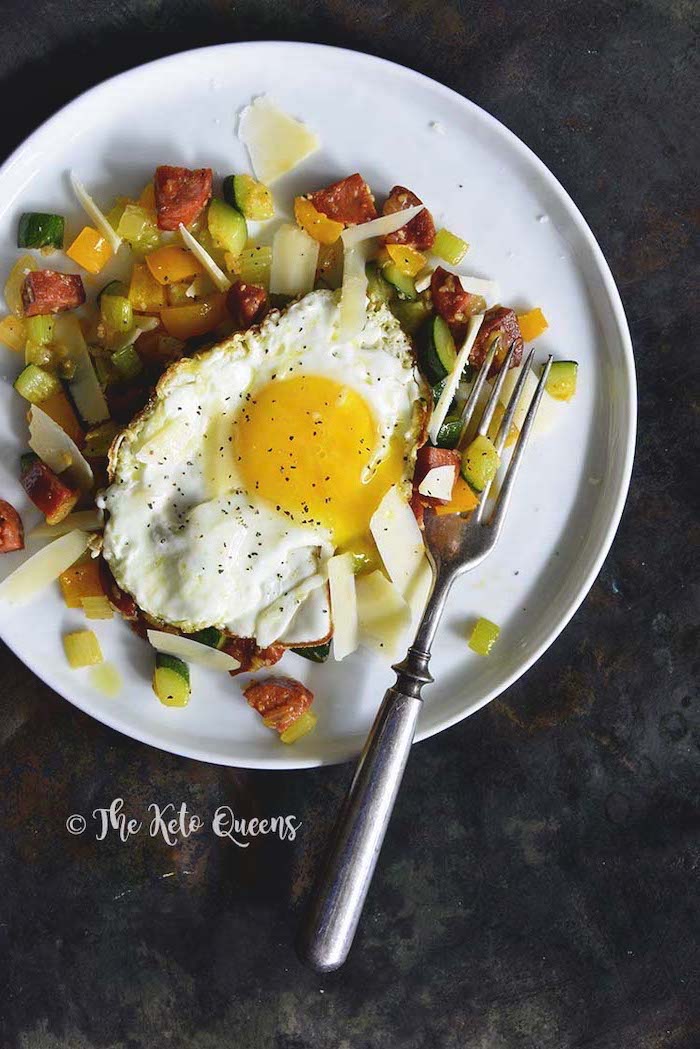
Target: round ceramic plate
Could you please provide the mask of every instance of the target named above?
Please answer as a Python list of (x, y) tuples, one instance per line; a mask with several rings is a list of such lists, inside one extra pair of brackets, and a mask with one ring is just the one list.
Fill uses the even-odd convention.
[[(563, 406), (554, 433), (531, 444), (500, 545), (483, 566), (454, 586), (433, 653), (434, 684), (427, 691), (417, 739), (424, 739), (466, 717), (509, 686), (537, 659), (567, 623), (593, 582), (615, 533), (628, 487), (634, 447), (636, 403), (632, 350), (623, 308), (606, 262), (581, 214), (547, 168), (511, 132), (462, 96), (412, 71), (362, 54), (308, 44), (266, 42), (223, 45), (173, 56), (126, 73), (88, 92), (47, 121), (0, 170), (0, 273), (6, 273), (16, 257), (15, 236), (21, 210), (51, 210), (69, 215), (69, 238), (84, 224), (68, 186), (68, 170), (75, 170), (101, 203), (141, 189), (159, 163), (212, 167), (219, 175), (251, 168), (236, 134), (237, 112), (255, 96), (267, 92), (281, 108), (302, 119), (321, 136), (321, 150), (273, 187), (280, 202), (359, 170), (380, 198), (397, 182), (410, 187), (428, 204), (438, 223), (462, 235), (472, 245), (460, 269), (472, 275), (498, 279), (502, 301), (519, 309), (542, 306), (551, 326), (536, 345), (539, 359), (548, 352), (579, 362), (579, 389), (571, 405)], [(65, 608), (55, 586), (28, 606), (0, 610), (1, 636), (31, 670), (69, 701), (109, 726), (159, 748), (211, 762), (255, 768), (296, 768), (343, 761), (358, 754), (384, 691), (394, 678), (390, 667), (362, 649), (341, 663), (318, 666), (287, 652), (279, 672), (300, 678), (314, 691), (319, 722), (315, 732), (293, 746), (284, 746), (242, 699), (240, 679), (194, 667), (191, 705), (178, 711), (160, 706), (150, 687), (152, 653), (119, 619), (95, 624), (104, 653), (123, 673), (122, 694), (110, 699), (91, 688), (88, 672), (69, 670), (62, 648), (62, 633), (85, 625), (81, 614)], [(20, 509), (28, 531), (39, 518), (17, 482), (18, 455), (26, 448), (25, 404), (10, 387), (18, 369), (17, 356), (0, 348), (0, 494)], [(469, 626), (480, 615), (501, 624), (501, 637), (488, 659), (472, 654), (466, 643)], [(0, 558), (0, 573), (5, 576), (25, 555), (13, 554)]]

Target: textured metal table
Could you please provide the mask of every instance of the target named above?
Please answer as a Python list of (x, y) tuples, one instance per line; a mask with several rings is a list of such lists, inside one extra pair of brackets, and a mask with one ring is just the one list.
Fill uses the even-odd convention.
[[(571, 192), (599, 239), (622, 291), (635, 345), (640, 394), (640, 435), (631, 495), (613, 551), (583, 608), (544, 658), (497, 702), (414, 752), (355, 949), (345, 970), (322, 979), (301, 968), (290, 947), (300, 904), (351, 771), (348, 766), (296, 774), (252, 774), (189, 762), (148, 749), (95, 724), (36, 681), (5, 649), (0, 655), (3, 702), (0, 711), (0, 1046), (27, 1049), (387, 1049), (689, 1049), (700, 1044), (698, 876), (700, 700), (697, 684), (698, 523), (692, 481), (696, 477), (697, 391), (697, 259), (690, 236), (697, 231), (697, 116), (697, 7), (686, 0), (544, 0), (475, 4), (418, 0), (334, 0), (328, 3), (171, 0), (5, 0), (0, 55), (0, 150), (4, 155), (57, 106), (107, 76), (162, 54), (205, 44), (258, 37), (318, 40), (364, 50), (408, 64), (454, 87), (502, 120), (538, 153)], [(141, 819), (150, 801), (183, 803), (203, 817), (228, 804), (240, 819), (294, 813), (302, 825), (293, 841), (262, 835), (243, 848), (206, 830), (169, 847), (162, 836), (68, 835), (65, 817), (107, 805), (116, 796)]]

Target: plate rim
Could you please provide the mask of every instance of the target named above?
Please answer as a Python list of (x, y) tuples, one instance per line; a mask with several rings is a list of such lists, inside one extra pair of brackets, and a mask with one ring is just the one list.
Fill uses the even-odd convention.
[[(196, 54), (272, 47), (350, 56), (353, 60), (383, 66), (466, 107), (489, 125), (525, 160), (531, 164), (562, 206), (589, 250), (611, 307), (624, 365), (624, 390), (628, 416), (624, 437), (624, 451), (621, 461), (621, 482), (614, 500), (605, 511), (605, 533), (589, 568), (564, 613), (531, 654), (496, 688), (492, 689), (466, 710), (445, 717), (430, 727), (416, 733), (415, 743), (421, 742), (461, 722), (501, 695), (531, 668), (563, 631), (589, 594), (615, 539), (630, 487), (636, 442), (638, 415), (636, 373), (631, 335), (621, 296), (609, 265), (586, 219), (564, 186), (534, 151), (503, 123), (484, 108), (452, 88), (408, 66), (363, 51), (315, 42), (267, 39), (227, 42), (179, 51), (133, 67), (93, 85), (59, 108), (30, 133), (9, 155), (0, 167), (0, 182), (42, 136), (88, 99), (153, 67), (174, 65)], [(46, 680), (35, 661), (25, 659), (3, 635), (0, 628), (0, 637), (17, 658), (49, 688), (86, 715), (129, 738), (164, 752), (225, 767), (281, 772), (341, 764), (355, 759), (360, 754), (355, 748), (325, 757), (296, 756), (285, 749), (276, 757), (232, 761), (230, 757), (195, 746), (166, 746), (148, 731), (127, 729), (109, 710), (95, 712), (66, 690), (56, 688)]]

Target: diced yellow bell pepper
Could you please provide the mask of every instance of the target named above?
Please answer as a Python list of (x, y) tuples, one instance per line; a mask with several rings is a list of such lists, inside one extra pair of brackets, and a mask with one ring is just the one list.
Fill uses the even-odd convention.
[(167, 303), (166, 288), (157, 282), (145, 263), (134, 263), (128, 295), (133, 308), (136, 312), (149, 313), (158, 313)]
[(517, 319), (523, 339), (526, 343), (532, 341), (541, 335), (549, 326), (547, 321), (541, 309), (537, 308), (517, 316)]
[(26, 327), (25, 322), (22, 318), (12, 315), (8, 315), (0, 321), (0, 343), (15, 352), (20, 352), (24, 349), (24, 345), (26, 340)]
[(396, 244), (390, 244), (385, 247), (388, 254), (399, 270), (404, 275), (412, 277), (416, 276), (425, 265), (426, 261), (425, 256), (408, 245)]
[(191, 279), (203, 272), (203, 268), (192, 253), (181, 247), (174, 245), (169, 245), (160, 248), (146, 255), (144, 260), (155, 280), (162, 285), (175, 284), (185, 280)]
[(155, 213), (156, 212), (155, 189), (154, 184), (151, 180), (144, 188), (138, 199), (139, 205), (144, 208)]
[(80, 448), (84, 439), (84, 433), (75, 411), (66, 394), (61, 390), (52, 394), (41, 402), (41, 408), (62, 429)]
[(104, 591), (101, 584), (97, 559), (91, 558), (72, 565), (59, 576), (59, 582), (66, 606), (70, 608), (82, 608), (81, 602), (83, 598), (104, 596)]
[(168, 334), (183, 341), (206, 334), (214, 329), (228, 317), (226, 306), (226, 296), (222, 294), (212, 296), (189, 305), (168, 307), (160, 310), (160, 316)]
[(478, 497), (472, 490), (465, 480), (461, 476), (456, 479), (452, 492), (452, 500), (447, 504), (435, 506), (435, 513), (440, 516), (442, 515), (473, 511), (478, 505)]
[(299, 226), (307, 232), (310, 237), (322, 244), (330, 245), (338, 240), (344, 228), (342, 223), (329, 218), (316, 209), (309, 199), (302, 197), (296, 197), (294, 204), (294, 211), (296, 220)]
[(81, 668), (102, 663), (103, 658), (99, 642), (95, 634), (88, 630), (74, 632), (64, 635), (63, 642), (66, 655), (71, 668)]
[(66, 251), (66, 255), (91, 274), (99, 274), (112, 256), (112, 249), (105, 237), (92, 227), (86, 225)]

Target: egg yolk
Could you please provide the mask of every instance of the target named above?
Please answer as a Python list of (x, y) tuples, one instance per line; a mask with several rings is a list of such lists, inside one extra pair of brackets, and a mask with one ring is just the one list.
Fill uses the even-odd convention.
[(369, 480), (363, 483), (362, 476), (374, 453), (377, 439), (377, 429), (371, 409), (359, 393), (331, 379), (314, 376), (299, 376), (291, 379), (271, 382), (247, 402), (235, 422), (234, 443), (237, 465), (246, 487), (293, 517), (296, 523), (320, 524), (331, 532), (336, 548), (364, 552), (367, 547), (370, 519), (387, 490), (403, 477), (405, 448), (400, 440), (392, 440), (386, 455)]

